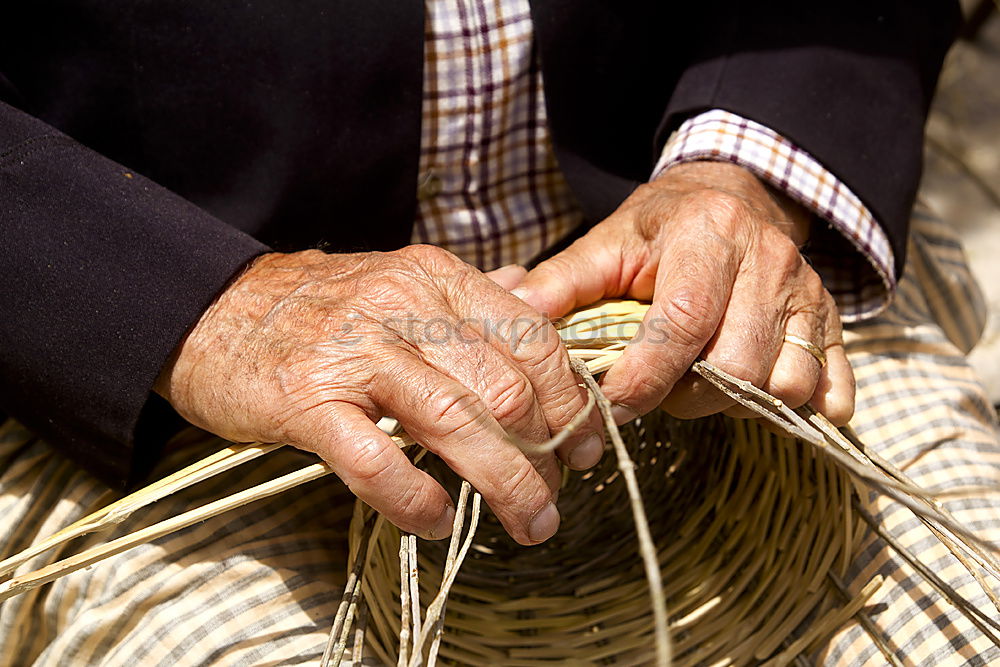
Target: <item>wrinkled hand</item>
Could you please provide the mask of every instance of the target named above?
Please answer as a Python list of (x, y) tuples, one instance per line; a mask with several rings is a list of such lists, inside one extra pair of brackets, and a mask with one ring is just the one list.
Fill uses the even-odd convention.
[[(661, 406), (676, 417), (691, 418), (722, 411), (742, 418), (753, 415), (686, 371), (699, 355), (733, 375), (752, 382), (796, 408), (807, 401), (837, 424), (847, 423), (854, 410), (854, 378), (843, 349), (841, 324), (835, 303), (796, 248), (806, 240), (809, 220), (804, 210), (780, 196), (772, 197), (760, 181), (740, 166), (719, 162), (693, 162), (674, 166), (654, 181), (639, 188), (613, 214), (564, 251), (535, 268), (513, 292), (553, 318), (600, 299), (623, 296), (652, 301), (640, 335), (603, 379), (603, 390), (616, 406), (616, 417), (620, 423)], [(783, 341), (785, 334), (797, 336), (824, 350), (828, 363), (824, 368), (805, 348)]]
[[(569, 367), (568, 356), (550, 322), (497, 284), (521, 278), (502, 271), (495, 281), (445, 251), (427, 246), (414, 246), (396, 252), (335, 255), (314, 251), (262, 255), (217, 299), (179, 347), (155, 387), (190, 422), (233, 441), (285, 442), (320, 455), (357, 495), (404, 530), (439, 539), (450, 534), (454, 510), (450, 497), (430, 476), (411, 465), (405, 454), (373, 423), (385, 414), (397, 418), (405, 429), (478, 489), (514, 539), (526, 545), (550, 538), (560, 522), (552, 497), (560, 482), (560, 468), (553, 454), (528, 458), (512, 443), (505, 430), (528, 442), (542, 442), (561, 429), (586, 405), (586, 396)], [(558, 451), (562, 458), (580, 468), (595, 464), (603, 445), (596, 415)]]

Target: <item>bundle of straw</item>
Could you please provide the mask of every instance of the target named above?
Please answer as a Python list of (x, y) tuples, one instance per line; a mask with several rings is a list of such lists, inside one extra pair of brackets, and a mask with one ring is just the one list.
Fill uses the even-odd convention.
[[(480, 497), (402, 432), (392, 437), (460, 497), (452, 541), (423, 543), (400, 533), (359, 501), (350, 533), (350, 574), (323, 663), (339, 663), (353, 639), (352, 657), (359, 660), (366, 651), (388, 664), (434, 664), (439, 657), (456, 663), (517, 665), (587, 662), (626, 664), (788, 663), (811, 651), (852, 616), (859, 620), (892, 665), (896, 660), (861, 608), (882, 584), (878, 577), (849, 592), (842, 581), (866, 529), (880, 530), (866, 509), (869, 487), (907, 505), (976, 577), (996, 604), (1000, 604), (978, 569), (1000, 579), (1000, 567), (994, 554), (900, 472), (868, 450), (849, 432), (840, 432), (807, 407), (793, 411), (754, 388), (699, 361), (692, 370), (799, 439), (774, 435), (758, 423), (717, 418), (681, 423), (656, 413), (618, 430), (591, 374), (609, 369), (639, 328), (647, 306), (634, 302), (612, 302), (578, 312), (557, 325), (577, 370), (605, 419), (615, 450), (594, 471), (566, 474), (558, 502), (563, 521), (559, 534), (539, 548), (514, 545), (491, 514), (480, 517)], [(332, 473), (319, 462), (0, 584), (0, 601), (183, 527)], [(281, 445), (246, 445), (229, 447), (89, 516), (0, 563), (0, 576), (8, 575), (23, 563), (78, 536), (113, 525), (160, 498), (272, 451)], [(977, 627), (1000, 645), (1000, 623), (962, 598), (886, 534), (884, 538)]]

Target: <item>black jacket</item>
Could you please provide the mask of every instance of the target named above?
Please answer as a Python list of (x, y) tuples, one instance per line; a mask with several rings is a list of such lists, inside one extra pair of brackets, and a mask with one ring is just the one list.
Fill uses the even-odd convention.
[[(116, 0), (38, 0), (8, 4), (0, 16), (0, 309), (0, 406), (105, 479), (121, 484), (141, 476), (154, 456), (166, 406), (149, 391), (174, 346), (233, 275), (267, 248), (294, 249), (325, 244), (330, 251), (395, 248), (407, 243), (415, 208), (421, 103), (423, 8), (418, 0)], [(724, 108), (769, 126), (808, 150), (859, 195), (886, 228), (901, 267), (909, 212), (919, 179), (923, 123), (941, 62), (958, 20), (957, 3), (863, 2), (681, 3), (616, 0), (536, 0), (532, 9), (557, 157), (589, 221), (604, 218), (646, 176), (667, 136), (686, 117), (709, 108)]]

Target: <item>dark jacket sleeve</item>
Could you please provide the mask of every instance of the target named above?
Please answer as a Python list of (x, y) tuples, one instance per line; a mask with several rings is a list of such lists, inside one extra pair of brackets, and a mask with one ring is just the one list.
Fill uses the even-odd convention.
[(806, 150), (858, 195), (885, 230), (894, 248), (897, 275), (902, 269), (910, 214), (921, 174), (924, 124), (941, 64), (961, 20), (958, 3), (945, 1), (918, 3), (878, 0), (861, 2), (810, 3), (806, 2), (732, 3), (712, 7), (713, 21), (684, 29), (700, 31), (696, 55), (675, 86), (661, 134), (661, 141), (687, 117), (710, 108), (724, 109), (766, 125)]
[(141, 415), (151, 434), (164, 431), (157, 426), (165, 410), (149, 392), (161, 367), (180, 340), (229, 279), (267, 247), (156, 184), (103, 157), (15, 108), (0, 104), (0, 403), (0, 409), (19, 419), (90, 470), (118, 485), (142, 475), (155, 452), (156, 438), (136, 437)]

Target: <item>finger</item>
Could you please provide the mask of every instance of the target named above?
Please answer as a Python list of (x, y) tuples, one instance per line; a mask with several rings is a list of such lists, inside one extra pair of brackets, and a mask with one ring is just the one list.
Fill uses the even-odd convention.
[[(514, 363), (481, 338), (478, 332), (468, 323), (457, 322), (444, 325), (443, 331), (425, 333), (442, 338), (420, 345), (421, 358), (435, 369), (475, 392), (484, 402), (492, 415), (506, 431), (530, 443), (545, 442), (550, 436), (549, 427), (531, 382)], [(553, 493), (558, 489), (561, 481), (561, 469), (552, 453), (527, 456), (546, 482)]]
[[(469, 315), (467, 321), (478, 326), (482, 337), (499, 353), (505, 356), (529, 380), (551, 435), (559, 434), (588, 404), (587, 395), (579, 377), (571, 370), (568, 354), (555, 328), (548, 319), (513, 295), (498, 290), (484, 298), (481, 294), (470, 299), (468, 289), (453, 295), (456, 310)], [(594, 410), (583, 425), (557, 451), (560, 459), (574, 469), (583, 469), (595, 465), (604, 451), (603, 431), (598, 413)]]
[(708, 224), (696, 224), (690, 236), (665, 248), (658, 265), (653, 300), (639, 333), (605, 377), (602, 386), (608, 398), (617, 404), (616, 418), (620, 423), (640, 414), (645, 414), (661, 403), (699, 355), (716, 332), (726, 310), (740, 265), (741, 253), (731, 241), (712, 232)]
[(854, 374), (843, 345), (843, 331), (838, 309), (832, 297), (826, 292), (828, 306), (824, 347), (827, 363), (822, 371), (810, 400), (812, 407), (824, 415), (837, 426), (847, 425), (854, 413), (856, 388)]
[[(825, 416), (836, 426), (842, 426), (848, 423), (853, 415), (855, 404), (855, 381), (852, 369), (841, 344), (828, 347), (826, 351), (827, 364), (817, 372), (817, 380), (812, 394), (807, 402), (811, 407)], [(755, 418), (759, 416), (754, 412), (741, 406), (736, 406), (725, 411), (726, 415), (735, 418)], [(799, 407), (790, 402), (791, 407)], [(814, 366), (818, 367), (818, 363), (814, 361)]]
[[(763, 389), (793, 409), (804, 405), (812, 396), (826, 364), (800, 345), (783, 339), (778, 357)], [(796, 327), (796, 320), (805, 319), (799, 316), (789, 321), (788, 333), (804, 340), (823, 340), (823, 332), (817, 326), (809, 339), (797, 332), (802, 330)], [(822, 349), (822, 342), (817, 347)]]
[(356, 495), (402, 530), (417, 534), (427, 539), (441, 539), (451, 534), (455, 508), (446, 491), (426, 473), (414, 467), (392, 439), (380, 430), (360, 408), (346, 403), (330, 402), (301, 413), (288, 431), (289, 444), (317, 453), (336, 473)]
[[(546, 318), (536, 312), (526, 311), (512, 321), (508, 329), (501, 328), (495, 342), (519, 367), (532, 384), (552, 435), (562, 432), (577, 415), (588, 408), (587, 394), (579, 377), (571, 370), (568, 354), (555, 328)], [(603, 428), (597, 410), (592, 410), (584, 425), (557, 450), (560, 459), (572, 468), (580, 470), (593, 466), (600, 460), (604, 450)]]
[(485, 404), (473, 391), (415, 358), (401, 357), (394, 362), (390, 373), (381, 373), (372, 384), (371, 396), (387, 414), (398, 419), (410, 435), (439, 456), (459, 475), (470, 482), (482, 495), (511, 536), (522, 545), (537, 544), (549, 538), (559, 527), (559, 515), (546, 482), (519, 449), (511, 442)]
[(631, 281), (623, 279), (622, 255), (619, 246), (603, 228), (596, 228), (577, 240), (566, 249), (532, 269), (512, 292), (539, 312), (552, 319), (560, 317), (577, 308), (588, 305), (603, 298), (624, 295)]
[(809, 402), (813, 408), (825, 416), (836, 426), (847, 425), (854, 413), (856, 388), (854, 374), (842, 343), (836, 343), (826, 349), (827, 363), (821, 374), (812, 397)]
[(484, 274), (491, 280), (500, 286), (509, 291), (517, 287), (521, 282), (527, 273), (527, 270), (522, 266), (515, 264), (511, 264), (486, 273)]
[[(766, 380), (759, 382), (746, 378), (751, 382), (793, 409), (802, 406), (812, 397), (823, 369), (819, 360), (799, 344), (785, 339), (785, 335), (777, 334), (781, 336), (777, 349), (777, 356), (768, 374), (764, 374)], [(805, 311), (792, 315), (785, 328), (787, 334), (806, 341), (818, 341), (817, 349), (822, 349), (825, 338), (825, 326), (815, 311)], [(739, 418), (755, 417), (759, 416), (740, 404), (724, 411), (729, 416)], [(755, 377), (762, 377), (759, 370)]]
[[(797, 408), (809, 401), (818, 383), (822, 370), (819, 361), (804, 348), (784, 340), (767, 380), (761, 384), (754, 383), (766, 392), (782, 401), (791, 408)], [(724, 411), (727, 416), (738, 418), (755, 418), (760, 415), (738, 404)]]
[[(779, 357), (764, 388), (768, 392), (781, 399), (792, 408), (808, 403), (823, 414), (832, 413), (840, 425), (848, 421), (853, 412), (854, 398), (854, 384), (853, 373), (843, 351), (841, 325), (836, 305), (825, 290), (822, 297), (823, 305), (816, 314), (798, 315), (789, 321), (787, 333), (807, 341), (813, 341), (820, 350), (824, 348), (825, 362), (797, 343), (784, 340)], [(757, 417), (750, 411), (739, 406), (725, 412), (732, 417)], [(806, 334), (803, 327), (812, 325), (812, 333)], [(825, 313), (824, 322), (819, 313)]]
[[(765, 228), (764, 242), (755, 242), (742, 266), (717, 333), (703, 353), (704, 358), (725, 371), (748, 382), (797, 407), (809, 399), (817, 382), (819, 366), (804, 349), (785, 342), (786, 333), (824, 345), (829, 310), (832, 303), (819, 278), (805, 262), (795, 246), (785, 237)], [(732, 408), (729, 414), (743, 413), (732, 400), (716, 391), (706, 382), (686, 379), (673, 388), (663, 405), (668, 412), (681, 418), (695, 418)]]

